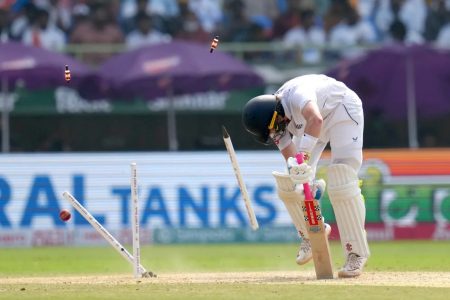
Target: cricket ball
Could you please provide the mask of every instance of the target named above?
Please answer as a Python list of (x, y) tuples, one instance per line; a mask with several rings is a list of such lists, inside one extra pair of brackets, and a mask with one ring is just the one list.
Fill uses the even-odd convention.
[(60, 211), (59, 216), (61, 220), (66, 222), (66, 221), (70, 220), (71, 216), (71, 213), (66, 209), (64, 209)]

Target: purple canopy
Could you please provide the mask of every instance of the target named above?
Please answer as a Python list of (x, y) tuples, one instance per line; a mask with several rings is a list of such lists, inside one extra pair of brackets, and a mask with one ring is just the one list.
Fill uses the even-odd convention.
[(162, 96), (166, 96), (170, 93), (175, 95), (213, 90), (232, 90), (259, 86), (263, 86), (263, 81), (249, 66), (227, 54), (220, 51), (220, 47), (212, 54), (208, 45), (182, 41), (174, 41), (169, 43), (147, 46), (113, 57), (100, 67), (100, 73), (109, 80), (114, 88), (114, 97), (131, 99), (135, 97), (141, 97), (148, 100)]
[[(65, 55), (40, 48), (29, 46), (19, 43), (0, 43), (0, 78), (7, 78), (9, 89), (13, 88), (17, 81), (22, 81), (27, 89), (32, 89), (52, 88), (60, 86), (66, 86), (78, 89), (83, 96), (89, 98), (94, 98), (101, 95), (99, 91), (101, 79), (90, 68), (71, 57)], [(65, 65), (68, 65), (71, 72), (71, 79), (70, 84), (66, 82), (64, 77)]]
[(345, 83), (360, 96), (366, 111), (376, 110), (381, 111), (387, 117), (393, 119), (402, 119), (406, 117), (408, 105), (416, 105), (417, 116), (427, 118), (444, 114), (450, 113), (450, 52), (431, 48), (426, 46), (407, 46), (395, 45), (371, 51), (362, 56), (355, 59), (343, 61), (331, 70), (327, 74)]

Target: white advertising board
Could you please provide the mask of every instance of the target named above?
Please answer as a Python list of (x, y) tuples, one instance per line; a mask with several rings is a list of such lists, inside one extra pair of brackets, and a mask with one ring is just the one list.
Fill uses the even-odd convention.
[[(13, 154), (0, 156), (0, 230), (37, 229), (37, 230), (82, 228), (89, 225), (62, 197), (63, 191), (69, 191), (106, 227), (112, 231), (130, 227), (130, 163), (137, 162), (137, 167), (141, 222), (143, 228), (186, 227), (248, 227), (247, 216), (233, 170), (226, 151), (219, 152), (170, 152), (54, 154)], [(271, 174), (273, 170), (283, 171), (285, 167), (284, 161), (277, 151), (254, 152), (238, 152), (237, 156), (243, 177), (260, 224), (285, 225), (291, 223), (281, 201), (277, 197), (274, 182)], [(65, 207), (74, 213), (70, 222), (63, 222), (58, 218), (59, 211)]]

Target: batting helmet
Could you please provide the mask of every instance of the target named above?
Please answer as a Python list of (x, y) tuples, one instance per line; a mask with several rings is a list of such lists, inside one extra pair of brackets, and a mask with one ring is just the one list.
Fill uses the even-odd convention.
[(270, 133), (270, 128), (273, 127), (273, 124), (277, 115), (275, 112), (277, 111), (284, 117), (284, 111), (282, 111), (282, 107), (279, 100), (278, 102), (275, 95), (260, 95), (248, 101), (245, 106), (243, 110), (243, 123), (246, 130), (253, 135), (254, 135), (256, 140), (266, 145), (270, 143), (269, 135)]

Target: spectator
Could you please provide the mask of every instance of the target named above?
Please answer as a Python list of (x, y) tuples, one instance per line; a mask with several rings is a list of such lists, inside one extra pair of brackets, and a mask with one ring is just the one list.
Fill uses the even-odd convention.
[[(297, 11), (306, 10), (310, 9), (315, 10), (318, 5), (319, 2), (323, 2), (323, 0), (322, 1), (318, 0), (300, 0), (302, 1), (294, 0), (285, 0), (286, 2), (287, 9), (285, 10), (295, 10)], [(279, 2), (278, 4), (279, 9), (280, 7), (280, 11), (282, 11), (282, 4), (281, 6)], [(328, 2), (330, 0), (324, 0)]]
[[(112, 21), (108, 13), (107, 7), (102, 3), (98, 2), (90, 8), (91, 14), (87, 20), (76, 25), (70, 37), (70, 42), (76, 44), (122, 44), (124, 41), (124, 36), (117, 23)], [(111, 53), (88, 53), (83, 58), (86, 63), (95, 65), (110, 57)]]
[(123, 0), (121, 6), (121, 13), (119, 19), (121, 26), (123, 31), (127, 34), (136, 29), (136, 15), (146, 13), (151, 14), (147, 9), (148, 5), (148, 0)]
[(254, 17), (266, 16), (269, 19), (273, 20), (277, 19), (280, 13), (278, 6), (277, 0), (243, 0), (245, 7), (245, 13), (248, 18), (251, 19)]
[(68, 33), (70, 29), (72, 26), (72, 8), (71, 1), (63, 1), (51, 0), (51, 2), (56, 3), (58, 4), (54, 4), (52, 9), (50, 11), (50, 20), (51, 20), (57, 24), (64, 32)]
[(405, 42), (412, 43), (423, 43), (423, 34), (425, 26), (425, 21), (427, 10), (425, 0), (381, 0), (380, 5), (375, 15), (375, 21), (383, 36), (384, 35), (388, 34), (390, 26), (394, 21), (398, 19), (405, 25), (407, 33), (406, 32)]
[(83, 3), (78, 3), (73, 6), (72, 10), (71, 21), (71, 27), (68, 32), (68, 36), (70, 36), (71, 31), (79, 24), (86, 22), (89, 20), (90, 10), (89, 6)]
[(302, 61), (308, 63), (316, 63), (320, 61), (321, 57), (321, 49), (317, 48), (325, 46), (325, 34), (322, 28), (315, 24), (315, 15), (313, 10), (308, 9), (299, 13), (299, 23), (294, 27), (289, 30), (285, 35), (283, 39), (284, 44), (290, 46), (302, 46)]
[(294, 10), (289, 10), (281, 15), (274, 21), (274, 25), (273, 34), (274, 39), (281, 38), (285, 43), (288, 36), (289, 36), (288, 40), (292, 40), (289, 44), (299, 44), (293, 41), (297, 41), (300, 34), (299, 29), (303, 31), (302, 25), (301, 14), (301, 9), (296, 9)]
[(193, 12), (194, 12), (199, 20), (202, 27), (206, 32), (214, 32), (217, 27), (219, 22), (221, 22), (223, 18), (223, 14), (222, 1), (220, 0), (189, 0), (188, 4), (188, 8)]
[(37, 9), (36, 16), (34, 21), (31, 26), (27, 29), (23, 35), (22, 41), (25, 44), (43, 48), (54, 51), (61, 51), (65, 45), (66, 41), (64, 33), (57, 27), (49, 24), (49, 12), (43, 9)]
[(10, 38), (9, 19), (8, 12), (4, 9), (0, 9), (0, 42), (5, 42), (9, 41), (11, 37)]
[(293, 27), (284, 35), (283, 40), (285, 44), (290, 45), (304, 45), (324, 46), (325, 42), (325, 34), (322, 28), (315, 24), (315, 15), (313, 10), (305, 10), (298, 13), (299, 17), (296, 26)]
[(323, 20), (323, 27), (326, 34), (329, 35), (330, 31), (341, 22), (344, 20), (346, 13), (345, 8), (349, 7), (348, 6), (348, 5), (345, 0), (343, 1), (337, 0), (333, 0), (328, 7), (328, 8), (324, 15)]
[[(126, 0), (122, 2), (121, 14), (119, 18), (121, 24), (124, 32), (128, 33), (136, 29), (136, 15), (144, 13), (150, 15), (152, 14), (150, 7), (150, 0)], [(158, 29), (160, 30), (162, 25), (161, 16), (153, 14), (152, 16), (153, 22), (157, 24)]]
[[(314, 9), (317, 15), (321, 17), (322, 18), (326, 14), (329, 9), (330, 5), (331, 7), (331, 1), (333, 0), (312, 0), (312, 1), (314, 4)], [(370, 1), (374, 1), (372, 0), (367, 0)], [(294, 1), (296, 0), (292, 0), (290, 1)]]
[(183, 13), (185, 14), (182, 18), (183, 22), (182, 29), (176, 34), (176, 38), (179, 39), (189, 40), (197, 42), (202, 43), (210, 42), (212, 38), (211, 34), (210, 34), (203, 30), (199, 21), (196, 15), (190, 10), (187, 10)]
[(362, 45), (374, 43), (376, 40), (376, 34), (374, 29), (370, 25), (370, 24), (361, 19), (356, 10), (350, 6), (346, 4), (340, 4), (344, 6), (341, 11), (343, 15), (341, 21), (332, 28), (329, 33), (329, 42), (330, 46), (335, 47), (352, 47), (358, 45)]
[(427, 15), (425, 23), (425, 28), (424, 37), (427, 41), (431, 41), (436, 40), (440, 30), (446, 23), (450, 12), (447, 9), (446, 5), (445, 0), (432, 0), (429, 6)]
[(224, 21), (221, 36), (221, 40), (227, 42), (242, 42), (246, 41), (251, 24), (248, 19), (245, 15), (244, 10), (244, 4), (242, 0), (230, 0), (225, 3), (224, 9), (225, 7)]
[(32, 2), (28, 2), (22, 7), (20, 7), (19, 13), (13, 20), (10, 29), (10, 34), (14, 40), (21, 40), (24, 33), (31, 24), (33, 24), (36, 14), (37, 8)]
[(282, 38), (286, 33), (290, 29), (299, 25), (300, 23), (300, 11), (309, 9), (313, 10), (315, 6), (305, 5), (307, 6), (301, 4), (306, 2), (302, 2), (295, 0), (287, 0), (285, 6), (286, 4), (286, 9), (282, 8), (284, 6), (279, 4), (281, 14), (274, 21), (273, 38)]
[(273, 20), (264, 15), (256, 15), (252, 17), (251, 16), (250, 21), (252, 25), (251, 27), (256, 30), (255, 33), (260, 34), (260, 38), (253, 38), (251, 34), (249, 39), (256, 41), (269, 41), (273, 39)]
[[(120, 18), (121, 10), (121, 1), (123, 0), (100, 0), (106, 2), (108, 5), (106, 7), (108, 11), (108, 13), (111, 17), (114, 22), (118, 23)], [(82, 0), (80, 1), (84, 1), (86, 0)]]
[(121, 0), (121, 7), (120, 22), (122, 23), (125, 33), (135, 29), (133, 22), (133, 18), (140, 12), (145, 12), (151, 16), (153, 20), (153, 23), (157, 30), (174, 35), (180, 26), (181, 20), (179, 19), (180, 13), (180, 6), (179, 1), (175, 0)]
[[(365, 20), (369, 20), (371, 18), (376, 5), (379, 0), (357, 0), (354, 6), (361, 18)], [(354, 2), (356, 1), (351, 1)]]
[(395, 19), (390, 25), (388, 34), (385, 38), (384, 42), (388, 44), (395, 43), (405, 43), (407, 31), (406, 27), (403, 23), (403, 22), (398, 19)]
[(273, 22), (279, 17), (280, 13), (277, 0), (243, 0), (244, 6), (245, 15), (252, 24), (251, 29), (255, 35), (256, 33), (260, 37), (256, 37), (250, 38), (255, 41), (270, 40), (273, 38), (273, 31), (274, 27)]
[(442, 27), (440, 31), (436, 40), (436, 46), (442, 48), (446, 48), (450, 49), (450, 17), (448, 17), (446, 25)]
[(150, 9), (147, 10), (148, 4), (148, 0), (138, 1), (140, 0), (122, 0), (120, 4), (120, 14), (119, 18), (122, 22), (127, 20), (131, 20), (135, 17), (138, 12), (143, 12), (150, 13)]
[(166, 18), (175, 18), (179, 16), (180, 15), (180, 11), (179, 4), (177, 0), (150, 0), (150, 10), (154, 13), (162, 16)]
[[(184, 13), (187, 9), (187, 0), (176, 1), (170, 0), (171, 1), (159, 0), (152, 0), (150, 7), (152, 17), (156, 22), (156, 15), (162, 20), (154, 23), (157, 29), (172, 36), (179, 32), (182, 26), (184, 20), (181, 16), (186, 14)], [(165, 9), (161, 9), (161, 7), (165, 7)]]
[(279, 16), (274, 22), (273, 34), (273, 38), (278, 40), (283, 38), (288, 31), (292, 28), (297, 27), (299, 23), (299, 21), (300, 23), (298, 10), (287, 10), (287, 11)]
[(140, 47), (146, 45), (169, 42), (171, 41), (171, 35), (164, 34), (153, 28), (152, 19), (147, 13), (141, 13), (136, 16), (136, 22), (137, 28), (126, 36), (126, 44), (128, 49), (132, 49)]
[(72, 4), (70, 0), (65, 0), (61, 1), (55, 0), (34, 0), (34, 4), (39, 8), (47, 10), (49, 13), (49, 26), (56, 26), (67, 33), (71, 26), (72, 17), (71, 14)]
[(277, 0), (277, 2), (278, 10), (280, 14), (285, 14), (283, 13), (287, 12), (288, 8), (288, 0)]

